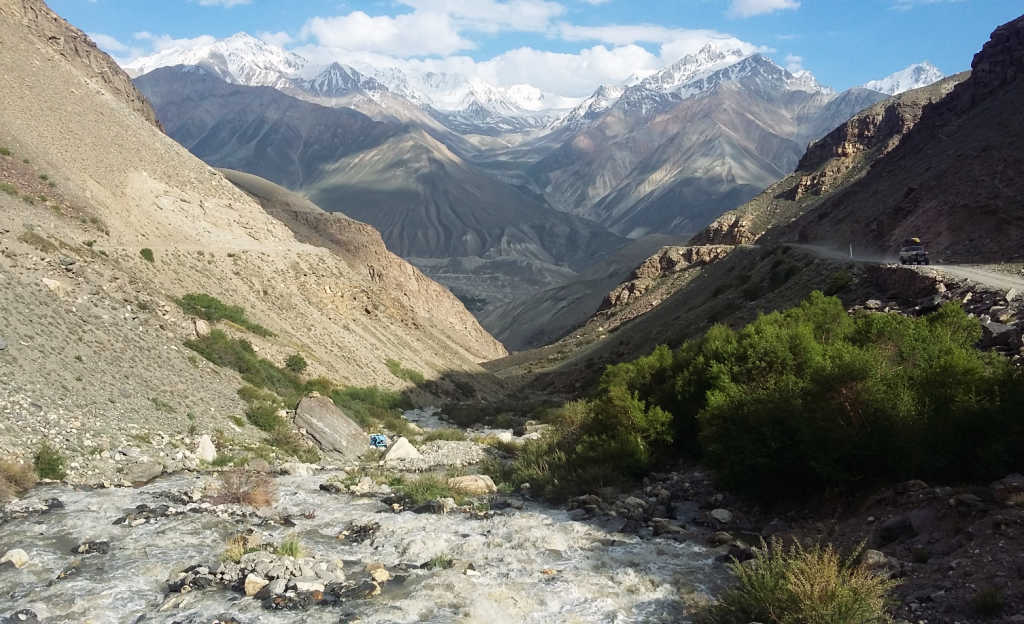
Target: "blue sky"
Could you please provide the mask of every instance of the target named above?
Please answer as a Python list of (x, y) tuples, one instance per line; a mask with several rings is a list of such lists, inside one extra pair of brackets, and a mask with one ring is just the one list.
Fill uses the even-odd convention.
[(372, 0), (282, 2), (267, 0), (49, 0), (52, 8), (92, 35), (109, 52), (123, 61), (196, 38), (223, 37), (242, 30), (290, 48), (317, 62), (329, 60), (412, 63), (435, 69), (456, 70), (502, 84), (528, 82), (563, 95), (584, 95), (599, 83), (619, 81), (635, 71), (650, 71), (671, 62), (708, 40), (716, 39), (763, 51), (783, 65), (811, 70), (821, 83), (841, 89), (884, 76), (913, 63), (928, 60), (948, 74), (964, 70), (995, 27), (1020, 15), (1024, 8), (1018, 0)]

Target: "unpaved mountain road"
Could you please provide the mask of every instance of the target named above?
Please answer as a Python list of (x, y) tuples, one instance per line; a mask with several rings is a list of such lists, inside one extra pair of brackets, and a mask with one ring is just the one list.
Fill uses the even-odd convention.
[[(910, 268), (930, 269), (947, 275), (964, 279), (994, 288), (1005, 290), (1015, 289), (1019, 292), (1024, 292), (1024, 278), (1018, 277), (982, 266), (968, 265), (932, 264), (925, 267), (912, 267)], [(791, 246), (808, 251), (821, 257), (852, 262), (868, 264), (896, 264), (899, 260), (894, 256), (889, 257), (854, 254), (831, 248), (813, 245), (791, 244)]]

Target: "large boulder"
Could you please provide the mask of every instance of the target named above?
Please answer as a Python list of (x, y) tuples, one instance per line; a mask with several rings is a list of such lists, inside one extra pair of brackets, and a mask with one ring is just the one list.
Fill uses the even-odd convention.
[(477, 496), (491, 494), (497, 492), (497, 487), (489, 475), (467, 475), (450, 478), (447, 483), (450, 489), (472, 496)]
[(217, 452), (213, 442), (209, 435), (203, 434), (199, 440), (197, 446), (196, 456), (201, 460), (208, 463), (214, 462), (217, 456)]
[(414, 459), (418, 459), (422, 457), (419, 451), (404, 437), (400, 437), (388, 450), (383, 457), (383, 462), (388, 463), (404, 460)]
[(369, 448), (368, 436), (361, 427), (346, 415), (328, 397), (313, 395), (303, 399), (297, 407), (295, 419), (296, 426), (306, 430), (307, 434), (320, 446), (324, 453), (337, 459), (356, 460)]

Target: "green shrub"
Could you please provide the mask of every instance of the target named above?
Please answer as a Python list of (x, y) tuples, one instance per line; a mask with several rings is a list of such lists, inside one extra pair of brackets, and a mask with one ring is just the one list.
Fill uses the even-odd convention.
[(747, 624), (751, 622), (771, 622), (779, 624), (883, 624), (891, 622), (886, 610), (888, 593), (896, 584), (855, 564), (858, 552), (845, 560), (831, 546), (804, 548), (798, 543), (786, 550), (779, 540), (773, 540), (770, 546), (762, 543), (763, 548), (756, 552), (754, 561), (744, 564), (734, 561), (730, 566), (736, 585), (722, 593), (718, 604), (709, 609), (705, 621), (716, 624)]
[(155, 258), (154, 253), (151, 248), (144, 248), (140, 250), (140, 254), (142, 258), (151, 263), (155, 262)]
[(465, 441), (467, 438), (465, 432), (459, 429), (439, 429), (428, 431), (420, 437), (421, 442), (442, 441)]
[(61, 480), (65, 478), (66, 474), (66, 461), (63, 455), (45, 441), (40, 447), (34, 457), (34, 467), (37, 474), (42, 478), (46, 479)]
[(409, 501), (410, 505), (419, 505), (442, 498), (453, 498), (461, 505), (462, 497), (447, 486), (447, 480), (437, 475), (427, 474), (411, 480), (405, 481), (395, 485), (394, 489)]
[(957, 481), (991, 479), (1021, 469), (1024, 456), (1024, 376), (1004, 358), (974, 349), (981, 327), (956, 305), (947, 305), (925, 319), (875, 314), (848, 315), (839, 300), (815, 292), (801, 306), (762, 316), (738, 332), (720, 325), (673, 351), (664, 346), (636, 361), (607, 367), (591, 401), (568, 404), (558, 415), (554, 437), (525, 445), (505, 472), (509, 483), (541, 484), (548, 495), (561, 495), (611, 484), (618, 478), (635, 478), (685, 456), (705, 458), (728, 486), (766, 497), (799, 496), (826, 491), (857, 490), (887, 481), (915, 478)]
[(278, 367), (274, 363), (262, 358), (257, 355), (248, 341), (232, 338), (221, 330), (213, 329), (209, 335), (186, 341), (185, 345), (216, 365), (236, 370), (246, 382), (254, 386), (268, 390), (276, 394), (292, 405), (298, 402), (304, 394), (304, 386), (302, 381), (295, 373)]
[(304, 372), (307, 369), (308, 365), (307, 361), (299, 354), (293, 354), (286, 359), (285, 368), (295, 373), (300, 374)]
[(18, 189), (12, 184), (5, 182), (0, 182), (0, 192), (16, 197), (18, 196)]
[(847, 289), (853, 281), (853, 277), (847, 269), (842, 269), (831, 274), (823, 290), (824, 294), (830, 296), (835, 295)]
[(298, 538), (299, 537), (292, 535), (280, 543), (275, 550), (275, 554), (282, 556), (287, 556), (295, 558), (300, 558), (304, 556), (305, 550)]
[(333, 390), (329, 395), (335, 404), (360, 425), (367, 429), (383, 427), (398, 435), (411, 436), (414, 431), (409, 422), (403, 418), (402, 411), (413, 407), (410, 400), (399, 393), (374, 387), (347, 387)]
[(424, 375), (420, 372), (413, 369), (404, 368), (399, 361), (392, 359), (387, 359), (386, 365), (391, 373), (396, 377), (403, 380), (408, 381), (416, 385), (422, 385), (425, 381)]
[(424, 564), (422, 567), (426, 569), (451, 569), (455, 563), (453, 558), (445, 554), (441, 554), (434, 557)]
[(12, 154), (11, 150), (8, 148), (4, 147), (0, 147), (0, 155), (7, 156), (11, 156)]
[(211, 322), (222, 320), (227, 320), (250, 331), (258, 336), (270, 337), (275, 335), (270, 330), (250, 320), (242, 307), (226, 304), (211, 295), (200, 293), (192, 293), (175, 300), (184, 313), (204, 319)]
[(250, 405), (246, 411), (246, 417), (249, 422), (256, 427), (266, 432), (272, 432), (285, 425), (284, 421), (277, 413), (280, 408), (277, 404), (258, 402)]
[(321, 458), (319, 451), (308, 443), (295, 431), (290, 428), (286, 423), (282, 424), (270, 432), (266, 441), (269, 445), (288, 455), (292, 456), (304, 463), (318, 463)]

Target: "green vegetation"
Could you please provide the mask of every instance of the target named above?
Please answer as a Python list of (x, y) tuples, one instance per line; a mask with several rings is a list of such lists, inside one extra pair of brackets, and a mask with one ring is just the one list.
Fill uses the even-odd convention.
[(47, 181), (49, 180), (49, 176), (46, 174), (41, 174), (40, 173), (39, 178), (41, 181)]
[(211, 295), (200, 293), (192, 293), (175, 300), (184, 313), (204, 319), (211, 322), (222, 320), (227, 320), (259, 336), (268, 337), (275, 336), (270, 330), (248, 319), (245, 311), (241, 306), (228, 305)]
[(825, 295), (832, 296), (837, 294), (847, 289), (853, 283), (853, 278), (850, 272), (844, 268), (833, 273), (830, 277), (823, 290)]
[(140, 250), (140, 254), (142, 258), (151, 263), (155, 262), (155, 258), (154, 253), (151, 248), (144, 248)]
[(11, 150), (9, 148), (5, 147), (0, 147), (0, 155), (7, 156), (11, 156), (12, 154)]
[(225, 550), (221, 556), (221, 560), (238, 563), (244, 555), (254, 552), (259, 552), (266, 549), (261, 545), (251, 545), (249, 539), (244, 535), (235, 535), (227, 542)]
[(461, 504), (465, 501), (462, 496), (448, 487), (446, 479), (434, 474), (426, 474), (407, 481), (396, 482), (392, 487), (413, 505), (419, 505), (442, 498), (453, 498), (457, 504)]
[(411, 401), (400, 393), (373, 387), (351, 387), (342, 389), (335, 389), (328, 394), (336, 405), (365, 429), (383, 427), (399, 435), (410, 436), (413, 432), (412, 426), (402, 417), (402, 411), (413, 407)]
[(746, 624), (750, 622), (772, 622), (780, 624), (881, 624), (892, 622), (886, 612), (887, 594), (896, 584), (855, 564), (859, 551), (844, 560), (831, 546), (805, 548), (798, 543), (787, 549), (776, 539), (770, 545), (762, 544), (762, 548), (756, 552), (754, 560), (744, 565), (735, 560), (729, 567), (735, 578), (735, 585), (723, 593), (718, 604), (708, 610), (705, 621), (715, 624)]
[(308, 365), (307, 361), (303, 358), (301, 354), (293, 354), (286, 359), (285, 368), (295, 373), (300, 374), (302, 373), (307, 369)]
[(44, 442), (35, 454), (33, 463), (36, 473), (42, 478), (46, 479), (61, 480), (65, 478), (66, 474), (66, 460), (62, 454), (48, 443)]
[(186, 341), (185, 346), (193, 350), (214, 364), (238, 371), (246, 382), (256, 387), (272, 391), (290, 403), (295, 404), (303, 394), (303, 383), (300, 377), (290, 371), (279, 368), (274, 363), (262, 358), (257, 355), (248, 341), (229, 337), (223, 330), (213, 329), (209, 335)]
[(403, 380), (408, 381), (416, 385), (422, 385), (425, 381), (424, 375), (420, 372), (413, 369), (404, 368), (399, 361), (392, 359), (387, 359), (386, 365), (391, 373), (396, 377)]
[(17, 188), (12, 184), (5, 182), (0, 182), (0, 191), (12, 196), (17, 197), (19, 193)]
[(764, 497), (799, 496), (828, 491), (852, 491), (887, 481), (915, 478), (947, 480), (988, 480), (1020, 469), (1024, 448), (1024, 385), (1021, 374), (1004, 358), (974, 349), (981, 327), (954, 304), (923, 318), (875, 314), (848, 315), (839, 301), (816, 292), (796, 308), (762, 316), (738, 332), (719, 325), (675, 351), (662, 346), (645, 358), (607, 368), (591, 401), (569, 403), (556, 415), (558, 434), (524, 446), (500, 477), (515, 485), (526, 481), (550, 497), (599, 487), (643, 475), (682, 456), (703, 457), (728, 486)]
[(424, 564), (422, 567), (426, 569), (451, 569), (454, 565), (454, 559), (446, 554), (441, 554), (434, 557)]
[(434, 441), (463, 441), (467, 440), (465, 432), (459, 429), (439, 429), (428, 431), (419, 438), (422, 443)]
[(158, 397), (151, 397), (150, 400), (151, 402), (158, 411), (165, 413), (174, 413), (175, 409), (172, 405)]
[(289, 536), (289, 537), (279, 544), (275, 550), (275, 554), (282, 556), (287, 556), (295, 558), (301, 558), (304, 554), (305, 551), (297, 536)]

